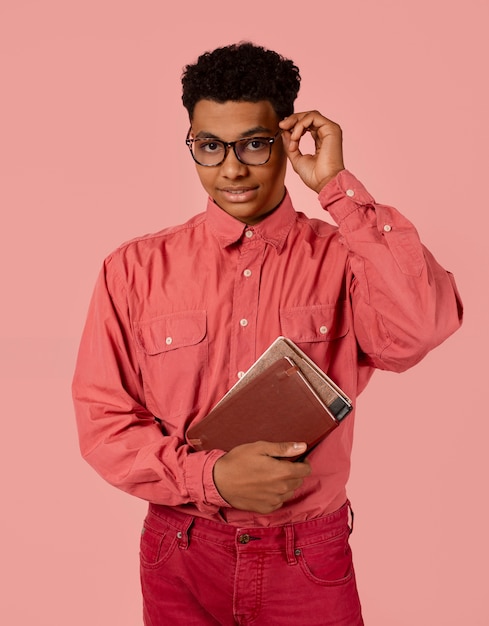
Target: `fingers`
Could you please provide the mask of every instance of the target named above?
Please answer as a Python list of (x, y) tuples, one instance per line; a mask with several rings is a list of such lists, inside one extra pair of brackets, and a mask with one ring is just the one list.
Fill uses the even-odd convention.
[(280, 458), (284, 458), (295, 457), (305, 452), (307, 448), (307, 444), (303, 442), (282, 442), (278, 443), (266, 442), (256, 442), (263, 447), (263, 453), (269, 456)]
[(341, 130), (340, 126), (317, 111), (310, 111), (306, 112), (295, 113), (278, 123), (280, 127), (285, 133), (285, 135), (289, 141), (291, 151), (296, 149), (299, 141), (306, 132), (310, 132), (316, 142), (323, 139), (327, 136), (333, 134), (341, 136)]
[(301, 486), (304, 480), (311, 472), (311, 468), (307, 462), (293, 463), (285, 459), (303, 454), (308, 447), (303, 443), (286, 442), (276, 443), (262, 441), (238, 446), (217, 460), (214, 466), (213, 476), (215, 485), (223, 498), (234, 508), (262, 513), (270, 512), (277, 509), (294, 496), (294, 492)]

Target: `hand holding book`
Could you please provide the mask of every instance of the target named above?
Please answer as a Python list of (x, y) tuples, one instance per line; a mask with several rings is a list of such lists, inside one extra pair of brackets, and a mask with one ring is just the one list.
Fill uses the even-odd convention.
[(293, 497), (295, 490), (301, 486), (304, 479), (311, 471), (310, 465), (306, 462), (298, 463), (291, 463), (288, 459), (304, 453), (306, 449), (306, 444), (281, 442), (277, 443), (260, 441), (237, 446), (217, 461), (214, 467), (214, 482), (221, 496), (234, 508), (262, 514), (268, 514), (280, 508), (285, 502)]
[(262, 514), (272, 513), (293, 497), (295, 492), (311, 472), (311, 468), (304, 455), (336, 428), (352, 408), (350, 400), (292, 341), (280, 336), (211, 411), (208, 415), (191, 427), (187, 433), (187, 440), (197, 450), (221, 449), (228, 452), (215, 463), (213, 478), (220, 495), (234, 508)]

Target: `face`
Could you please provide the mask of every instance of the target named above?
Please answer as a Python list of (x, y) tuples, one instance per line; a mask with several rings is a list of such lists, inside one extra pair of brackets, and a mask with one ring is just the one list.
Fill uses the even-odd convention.
[[(238, 160), (232, 148), (230, 148), (223, 163), (214, 167), (206, 167), (196, 164), (197, 173), (205, 190), (224, 211), (246, 224), (256, 224), (281, 203), (285, 192), (284, 182), (286, 167), (286, 156), (283, 149), (282, 141), (279, 134), (273, 145), (269, 161), (262, 165), (245, 165)], [(254, 103), (229, 101), (224, 103), (219, 103), (209, 100), (201, 100), (196, 104), (191, 124), (191, 138), (213, 138), (228, 142), (251, 137), (273, 137), (279, 129), (278, 124), (279, 120), (270, 102), (262, 101)]]

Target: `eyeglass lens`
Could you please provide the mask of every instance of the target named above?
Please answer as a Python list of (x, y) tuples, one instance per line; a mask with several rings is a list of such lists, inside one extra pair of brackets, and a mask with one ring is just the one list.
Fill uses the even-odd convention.
[[(249, 139), (243, 139), (234, 143), (234, 150), (238, 159), (245, 164), (252, 165), (258, 165), (266, 163), (271, 156), (272, 142), (267, 138), (253, 138)], [(219, 140), (209, 139), (197, 139), (192, 142), (192, 150), (195, 160), (202, 165), (217, 165), (224, 161), (227, 151), (227, 145)]]

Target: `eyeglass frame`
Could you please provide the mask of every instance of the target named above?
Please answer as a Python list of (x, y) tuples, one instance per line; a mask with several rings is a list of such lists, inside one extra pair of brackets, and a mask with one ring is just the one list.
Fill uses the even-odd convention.
[[(212, 137), (206, 138), (190, 139), (191, 128), (190, 126), (185, 142), (188, 147), (194, 161), (199, 165), (203, 167), (218, 167), (226, 160), (230, 148), (232, 148), (237, 160), (244, 165), (253, 166), (258, 166), (265, 165), (270, 160), (272, 152), (272, 148), (278, 136), (281, 135), (281, 129), (278, 130), (273, 137), (252, 136), (248, 138), (244, 137), (234, 141), (228, 142)], [(267, 159), (261, 163), (257, 164), (250, 164), (243, 161), (239, 156), (236, 149), (236, 144), (245, 141), (252, 141), (254, 140), (265, 140), (270, 144), (269, 155)], [(198, 161), (195, 156), (192, 149), (192, 145), (195, 141), (204, 140), (206, 139), (218, 142), (224, 146), (224, 155), (221, 161), (215, 164), (203, 164)]]

